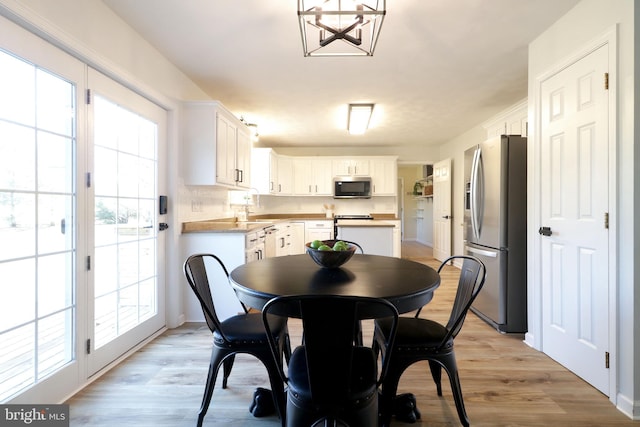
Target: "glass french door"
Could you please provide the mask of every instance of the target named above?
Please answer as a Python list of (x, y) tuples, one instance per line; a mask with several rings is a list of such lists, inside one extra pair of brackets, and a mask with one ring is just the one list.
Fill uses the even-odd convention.
[(78, 198), (76, 183), (79, 133), (78, 120), (84, 120), (80, 94), (86, 69), (83, 64), (0, 16), (0, 343), (0, 402), (39, 402), (46, 396), (63, 395), (76, 389), (82, 365), (78, 358), (78, 333), (84, 333), (78, 322), (78, 304), (83, 295), (78, 293), (77, 253), (82, 247), (78, 240), (78, 224), (82, 219), (77, 210)]
[[(165, 194), (165, 171), (166, 111), (87, 66), (80, 61), (0, 15), (0, 343), (0, 403), (57, 403), (83, 385), (88, 378), (164, 326), (164, 237), (158, 230), (158, 194)], [(88, 86), (92, 89), (91, 103), (86, 103)]]
[(94, 70), (89, 69), (90, 102), (89, 106), (92, 170), (88, 177), (93, 213), (93, 252), (89, 261), (93, 285), (90, 337), (87, 346), (89, 350), (89, 374), (96, 372), (126, 351), (164, 326), (164, 251), (163, 234), (158, 231), (158, 197), (165, 184), (158, 176), (159, 156), (165, 138), (166, 112), (156, 105)]

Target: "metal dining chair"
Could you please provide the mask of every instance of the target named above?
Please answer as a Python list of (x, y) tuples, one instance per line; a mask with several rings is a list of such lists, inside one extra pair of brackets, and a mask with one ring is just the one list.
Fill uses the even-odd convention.
[(360, 346), (355, 343), (354, 337), (360, 320), (389, 318), (389, 329), (382, 345), (387, 356), (391, 354), (398, 315), (396, 308), (389, 302), (382, 299), (351, 296), (304, 295), (300, 296), (283, 296), (272, 299), (263, 307), (263, 319), (273, 354), (277, 359), (279, 351), (277, 337), (273, 334), (274, 316), (279, 316), (302, 319), (305, 340), (303, 344), (294, 349), (286, 374), (280, 363), (282, 380), (287, 384), (286, 427), (333, 426), (371, 427), (378, 425), (378, 390), (385, 378), (389, 364), (389, 358), (384, 359), (380, 370), (372, 347)]
[(220, 268), (228, 278), (229, 274), (224, 264), (215, 254), (196, 254), (187, 258), (183, 267), (187, 281), (201, 305), (206, 322), (213, 335), (213, 346), (207, 379), (201, 407), (198, 416), (197, 426), (201, 427), (211, 400), (219, 368), (223, 366), (223, 376), (222, 389), (226, 388), (236, 354), (240, 353), (251, 354), (260, 360), (265, 366), (267, 370), (273, 395), (274, 405), (284, 425), (285, 415), (285, 397), (284, 386), (280, 374), (283, 356), (289, 362), (291, 351), (286, 318), (272, 317), (272, 338), (278, 357), (274, 358), (264, 327), (261, 313), (249, 313), (243, 303), (244, 313), (233, 316), (225, 320), (220, 320), (217, 316), (207, 273), (208, 268)]
[[(393, 400), (396, 396), (399, 379), (406, 368), (419, 361), (427, 360), (436, 386), (438, 396), (442, 396), (441, 373), (443, 367), (448, 374), (459, 418), (463, 426), (468, 427), (469, 421), (464, 404), (454, 350), (454, 340), (461, 329), (470, 306), (482, 288), (486, 277), (486, 269), (482, 261), (472, 256), (461, 255), (448, 258), (439, 267), (438, 274), (447, 263), (457, 259), (463, 260), (455, 299), (447, 324), (443, 325), (435, 321), (419, 317), (420, 310), (412, 317), (401, 317), (399, 320), (388, 373), (382, 385), (381, 404), (384, 408), (381, 426), (389, 426), (392, 414)], [(392, 323), (385, 319), (375, 320), (374, 337), (374, 346), (382, 355), (383, 361), (389, 358), (385, 345), (392, 330)]]

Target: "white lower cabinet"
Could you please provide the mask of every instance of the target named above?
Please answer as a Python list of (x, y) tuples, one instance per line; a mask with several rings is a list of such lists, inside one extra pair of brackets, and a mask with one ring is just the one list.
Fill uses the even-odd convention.
[(306, 253), (305, 243), (306, 245), (305, 236), (305, 222), (291, 222), (291, 241), (290, 254), (293, 255), (298, 254), (302, 254)]
[[(182, 263), (191, 255), (198, 253), (209, 253), (218, 256), (222, 261), (229, 272), (246, 262), (246, 249), (245, 242), (246, 234), (242, 233), (186, 233), (181, 236), (183, 243)], [(207, 273), (216, 301), (216, 307), (217, 313), (221, 320), (237, 314), (243, 311), (242, 307), (226, 276), (220, 271), (216, 270)], [(183, 277), (182, 289), (185, 305), (185, 322), (203, 322), (204, 318), (200, 304)]]
[(245, 236), (245, 263), (251, 262), (265, 258), (265, 239), (266, 235), (264, 230), (259, 230), (259, 231), (247, 233)]
[(328, 240), (333, 239), (333, 220), (317, 220), (315, 221), (305, 221), (305, 243), (310, 242), (314, 240)]
[(291, 227), (290, 223), (283, 222), (277, 224), (276, 229), (276, 245), (275, 256), (285, 256), (290, 254), (291, 242)]

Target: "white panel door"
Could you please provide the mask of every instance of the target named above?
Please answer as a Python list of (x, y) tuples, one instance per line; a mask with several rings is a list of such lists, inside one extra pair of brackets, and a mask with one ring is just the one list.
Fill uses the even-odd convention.
[(542, 82), (541, 91), (541, 226), (549, 229), (540, 229), (542, 254), (541, 275), (542, 279), (543, 351), (606, 394), (609, 394), (609, 375), (605, 363), (609, 343), (608, 280), (608, 231), (605, 225), (605, 216), (608, 211), (608, 94), (604, 86), (604, 76), (607, 71), (608, 47), (604, 46)]
[(451, 202), (451, 159), (446, 159), (435, 164), (433, 173), (434, 183), (433, 206), (433, 239), (434, 243), (433, 252), (434, 258), (443, 261), (451, 255), (451, 223), (452, 219)]

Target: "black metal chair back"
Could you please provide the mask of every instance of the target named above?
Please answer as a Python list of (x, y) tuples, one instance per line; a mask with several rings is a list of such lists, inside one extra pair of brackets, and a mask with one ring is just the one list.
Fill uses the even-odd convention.
[[(391, 417), (391, 410), (401, 375), (407, 367), (418, 361), (428, 360), (438, 396), (442, 396), (441, 379), (441, 371), (443, 367), (448, 374), (460, 421), (465, 426), (469, 426), (469, 420), (465, 410), (454, 351), (454, 339), (460, 331), (469, 309), (483, 286), (486, 278), (486, 269), (482, 261), (472, 256), (458, 255), (447, 259), (439, 266), (438, 273), (449, 263), (457, 259), (463, 260), (457, 289), (451, 312), (446, 325), (420, 317), (420, 309), (414, 317), (400, 318), (394, 345), (394, 354), (391, 361), (388, 374), (382, 386), (382, 397), (383, 415), (380, 425), (389, 426)], [(384, 343), (391, 327), (386, 320), (375, 321), (374, 341)], [(384, 351), (384, 347), (379, 346), (383, 359), (388, 358)]]
[(219, 268), (228, 279), (228, 271), (221, 259), (212, 254), (195, 254), (186, 259), (183, 268), (186, 279), (201, 305), (206, 322), (213, 335), (213, 346), (204, 395), (198, 417), (197, 427), (201, 426), (211, 400), (219, 368), (223, 365), (223, 377), (222, 388), (226, 388), (228, 378), (232, 369), (235, 355), (239, 353), (251, 354), (260, 360), (266, 367), (269, 377), (273, 395), (274, 404), (284, 424), (285, 420), (285, 399), (284, 386), (280, 374), (283, 356), (288, 361), (291, 353), (286, 319), (274, 319), (273, 332), (279, 358), (273, 358), (260, 313), (249, 313), (244, 306), (245, 312), (221, 321), (217, 316), (207, 272), (208, 268)]

